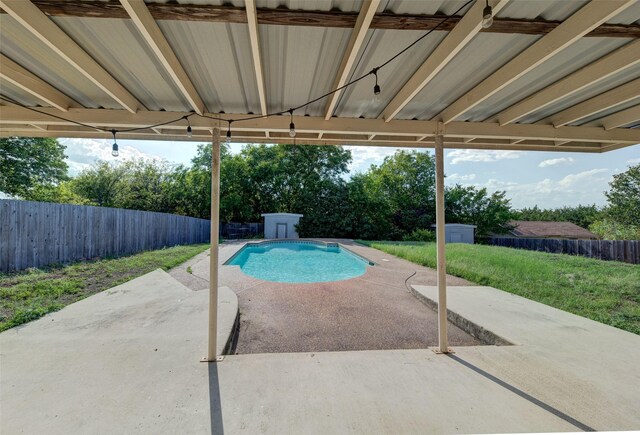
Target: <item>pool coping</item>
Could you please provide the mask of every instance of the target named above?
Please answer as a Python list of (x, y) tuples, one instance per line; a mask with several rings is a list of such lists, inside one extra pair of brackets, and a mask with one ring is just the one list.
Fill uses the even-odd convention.
[(253, 247), (270, 244), (296, 243), (303, 244), (318, 245), (326, 247), (338, 247), (349, 253), (351, 255), (364, 262), (369, 266), (375, 266), (376, 263), (365, 257), (349, 249), (342, 244), (337, 242), (327, 242), (311, 239), (270, 239), (257, 242), (247, 242), (221, 265), (228, 266), (239, 266), (231, 263), (247, 247)]

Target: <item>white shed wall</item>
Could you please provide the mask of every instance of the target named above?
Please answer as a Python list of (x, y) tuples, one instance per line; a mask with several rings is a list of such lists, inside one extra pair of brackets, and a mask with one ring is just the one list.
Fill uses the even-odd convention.
[(462, 224), (445, 224), (445, 243), (463, 243), (474, 244), (474, 234), (476, 226), (472, 225)]
[(304, 215), (299, 214), (283, 213), (274, 213), (272, 214), (262, 214), (265, 220), (264, 223), (264, 235), (266, 239), (278, 239), (276, 238), (285, 239), (283, 238), (292, 239), (298, 239), (299, 237), (295, 227), (299, 222), (300, 218)]

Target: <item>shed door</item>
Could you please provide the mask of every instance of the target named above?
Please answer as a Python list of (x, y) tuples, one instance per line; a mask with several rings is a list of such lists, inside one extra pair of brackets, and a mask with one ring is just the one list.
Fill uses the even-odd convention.
[(276, 226), (276, 239), (285, 238), (287, 238), (288, 234), (287, 233), (287, 224), (285, 223), (277, 223)]
[(453, 232), (452, 231), (450, 243), (462, 243), (463, 241), (463, 236), (461, 232)]

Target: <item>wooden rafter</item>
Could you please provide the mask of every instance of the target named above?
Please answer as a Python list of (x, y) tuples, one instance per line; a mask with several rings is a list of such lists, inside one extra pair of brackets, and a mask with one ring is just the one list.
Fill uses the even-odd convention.
[(592, 30), (635, 3), (635, 0), (608, 0), (606, 1), (595, 1), (588, 3), (548, 34), (541, 38), (464, 95), (459, 98), (442, 112), (438, 117), (445, 123), (449, 123), (493, 95), (531, 70), (567, 47)]
[(136, 27), (156, 56), (182, 94), (196, 113), (201, 114), (205, 112), (205, 105), (171, 47), (143, 1), (137, 0), (119, 0), (125, 9)]
[[(247, 23), (247, 16), (244, 8), (224, 5), (220, 6), (168, 2), (166, 3), (148, 3), (149, 9), (155, 20), (169, 20), (237, 23)], [(354, 28), (358, 17), (357, 13), (336, 11), (310, 11), (300, 10), (257, 8), (257, 20), (259, 24), (347, 28)], [(128, 18), (127, 13), (119, 3), (112, 1), (106, 2), (98, 1), (32, 0), (47, 15), (56, 16), (107, 18)], [(371, 23), (371, 29), (416, 30), (424, 31), (432, 29), (442, 21), (443, 16), (431, 15), (380, 13), (375, 15)], [(496, 17), (492, 26), (482, 32), (539, 35), (547, 34), (556, 28), (561, 22), (537, 19), (533, 20), (502, 18)], [(602, 24), (584, 36), (640, 38), (640, 26), (636, 25)], [(453, 17), (440, 28), (444, 31), (451, 31), (462, 17)]]
[[(482, 11), (485, 5), (478, 0), (431, 54), (399, 91), (383, 111), (380, 117), (388, 121), (392, 120), (459, 52), (464, 48), (481, 29), (482, 19)], [(508, 0), (493, 1), (493, 11), (496, 15), (508, 2)]]
[[(374, 15), (380, 3), (380, 0), (365, 0), (362, 5), (360, 12), (343, 57), (335, 79), (331, 89), (337, 89), (341, 87), (346, 83), (359, 51), (361, 47)], [(342, 92), (338, 91), (330, 96), (325, 109), (325, 119), (330, 119), (334, 111)]]
[(634, 99), (640, 97), (640, 79), (636, 79), (625, 84), (603, 93), (555, 114), (540, 123), (551, 123), (557, 127), (563, 126), (624, 103)]
[(638, 122), (640, 122), (640, 105), (637, 105), (613, 114), (588, 124), (585, 126), (591, 126), (602, 125), (607, 130), (620, 127)]
[(245, 0), (247, 20), (249, 31), (252, 55), (261, 109), (263, 116), (268, 113), (265, 83), (262, 65), (262, 59), (260, 49), (258, 25), (255, 0)]
[(29, 0), (14, 1), (6, 0), (0, 0), (0, 6), (16, 20), (53, 51), (59, 55), (128, 111), (134, 113), (142, 106), (135, 97), (131, 94), (114, 78), (51, 20)]
[[(577, 127), (569, 126), (556, 128), (552, 125), (526, 125), (516, 124), (501, 126), (497, 123), (479, 122), (453, 122), (447, 125), (444, 133), (447, 137), (466, 138), (474, 138), (478, 141), (485, 140), (508, 140), (512, 139), (601, 143), (624, 143), (632, 145), (640, 142), (640, 129), (613, 129), (608, 131), (597, 127)], [(432, 121), (397, 120), (389, 122), (378, 119), (355, 119), (333, 118), (328, 121), (321, 117), (293, 116), (297, 132), (302, 133), (323, 133), (323, 140), (335, 135), (357, 135), (367, 138), (371, 135), (389, 135), (406, 137), (408, 142), (417, 143), (419, 138), (434, 136), (439, 123)], [(143, 111), (133, 114), (123, 110), (93, 109), (71, 109), (65, 115), (68, 119), (97, 127), (112, 128), (125, 128), (142, 127), (178, 119), (189, 114), (185, 112)], [(5, 128), (17, 124), (60, 125), (73, 126), (73, 123), (51, 117), (47, 113), (56, 114), (56, 109), (41, 108), (40, 113), (16, 106), (0, 106), (0, 124)], [(274, 116), (266, 118), (254, 119), (233, 123), (234, 138), (237, 132), (262, 132), (269, 130), (275, 138), (275, 133), (288, 133), (289, 116)], [(194, 131), (211, 128), (211, 119), (192, 116), (189, 121)], [(184, 131), (184, 123), (177, 123), (161, 127), (164, 130)], [(225, 119), (241, 119), (250, 115), (209, 115), (220, 116)]]
[(640, 41), (634, 41), (571, 74), (503, 111), (495, 117), (499, 123), (503, 125), (514, 122), (527, 115), (559, 100), (575, 93), (624, 69), (640, 63)]
[(66, 95), (59, 91), (49, 84), (4, 55), (0, 53), (0, 77), (48, 104), (62, 111), (66, 111), (71, 107), (79, 107), (78, 104)]

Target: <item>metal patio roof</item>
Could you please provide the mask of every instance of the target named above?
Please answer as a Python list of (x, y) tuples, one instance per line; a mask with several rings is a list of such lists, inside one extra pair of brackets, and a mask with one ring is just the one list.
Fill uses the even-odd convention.
[[(112, 137), (107, 133), (73, 124), (69, 119), (105, 129), (124, 129), (168, 122), (194, 112), (229, 119), (286, 111), (371, 71), (467, 3), (463, 0), (435, 1), (266, 0), (228, 1), (182, 0), (175, 2), (127, 0), (116, 1), (0, 0), (0, 95), (14, 102), (0, 101), (0, 135), (71, 137)], [(373, 96), (374, 76), (295, 112), (296, 143), (433, 147), (434, 135), (443, 133), (446, 147), (601, 152), (640, 143), (640, 104), (640, 0), (553, 1), (549, 0), (490, 0), (496, 20), (490, 29), (481, 29), (483, 0), (465, 6), (458, 15), (378, 72), (382, 93)], [(233, 123), (233, 139), (242, 142), (291, 143), (288, 115)], [(186, 140), (186, 119), (160, 127), (118, 134), (122, 138)], [(228, 128), (226, 123), (193, 115), (188, 118), (194, 131), (191, 140), (209, 140), (212, 127)]]

